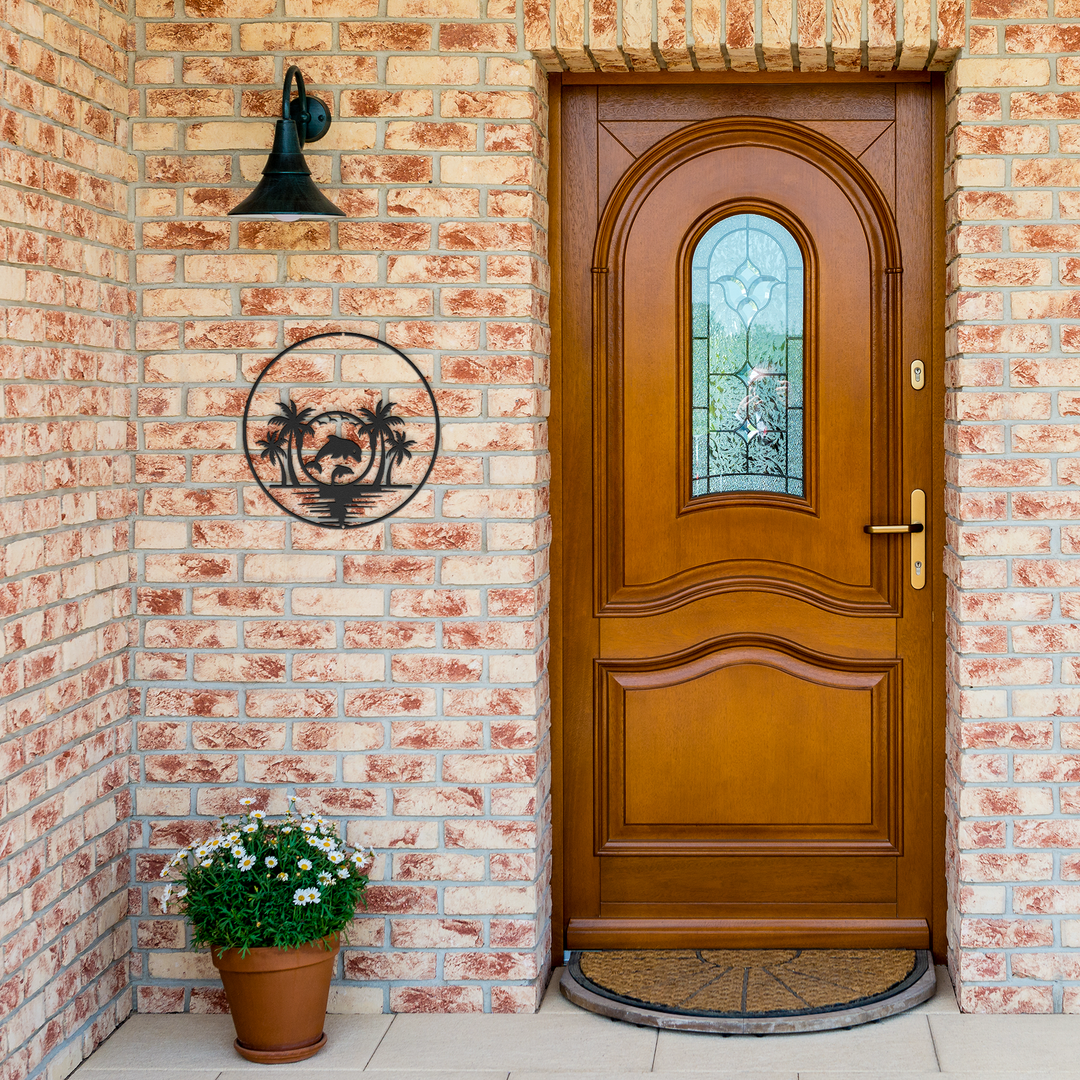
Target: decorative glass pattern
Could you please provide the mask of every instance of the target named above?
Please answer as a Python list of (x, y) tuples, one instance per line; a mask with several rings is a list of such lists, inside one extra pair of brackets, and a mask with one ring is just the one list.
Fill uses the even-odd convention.
[(741, 214), (719, 220), (697, 243), (692, 262), (692, 496), (731, 492), (774, 492), (803, 496), (805, 488), (803, 440), (804, 365), (803, 334), (804, 265), (798, 242), (782, 224), (760, 214)]

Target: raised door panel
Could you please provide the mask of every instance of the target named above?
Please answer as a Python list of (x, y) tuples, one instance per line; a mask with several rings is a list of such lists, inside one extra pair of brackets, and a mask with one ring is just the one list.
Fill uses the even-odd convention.
[[(787, 592), (827, 609), (851, 614), (896, 615), (899, 601), (901, 545), (872, 543), (862, 526), (898, 512), (899, 488), (889, 482), (898, 418), (886, 395), (898, 367), (887, 328), (895, 315), (896, 244), (878, 188), (854, 159), (837, 163), (838, 149), (815, 132), (792, 125), (743, 120), (687, 127), (652, 149), (621, 182), (609, 206), (610, 236), (599, 241), (595, 304), (604, 325), (598, 340), (597, 382), (606, 406), (597, 414), (595, 457), (598, 463), (597, 612), (604, 617), (657, 615), (722, 591), (753, 589)], [(695, 247), (710, 228), (738, 214), (760, 214), (776, 221), (799, 243), (804, 267), (804, 366), (803, 375), (805, 484), (795, 493), (729, 493), (694, 498), (690, 422), (694, 399), (690, 280)]]
[(810, 654), (777, 641), (719, 642), (691, 656), (657, 660), (597, 661), (597, 707), (602, 771), (597, 788), (598, 852), (635, 852), (670, 855), (682, 852), (785, 850), (807, 856), (843, 852), (886, 855), (898, 853), (895, 825), (899, 819), (897, 731), (899, 662), (894, 659), (856, 660)]

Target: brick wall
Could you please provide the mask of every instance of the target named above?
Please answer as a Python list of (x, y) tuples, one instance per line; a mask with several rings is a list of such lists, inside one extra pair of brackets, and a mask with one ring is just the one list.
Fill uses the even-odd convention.
[[(0, 854), (4, 1078), (65, 1074), (129, 1009), (128, 964), (142, 1011), (219, 1010), (223, 1004), (205, 957), (186, 951), (183, 923), (159, 913), (154, 882), (163, 857), (249, 793), (273, 811), (295, 792), (379, 851), (370, 911), (358, 921), (333, 992), (336, 1010), (532, 1010), (549, 951), (550, 779), (547, 689), (547, 460), (546, 67), (628, 69), (792, 67), (946, 67), (964, 46), (948, 80), (948, 448), (950, 964), (966, 1010), (1080, 1011), (1080, 561), (1080, 505), (1075, 494), (1080, 425), (1080, 24), (1065, 1), (970, 0), (965, 21), (956, 5), (864, 4), (868, 40), (853, 44), (854, 6), (802, 7), (785, 39), (783, 10), (766, 2), (752, 24), (745, 4), (618, 8), (463, 0), (141, 0), (135, 12), (7, 0), (0, 10), (0, 355), (3, 367), (3, 760), (6, 767)], [(358, 533), (321, 530), (275, 515), (250, 480), (239, 446), (240, 412), (254, 376), (283, 345), (328, 325), (381, 335), (408, 352), (432, 378), (445, 424), (442, 456), (427, 492), (401, 516)], [(317, 179), (354, 220), (334, 224), (237, 222), (224, 216), (259, 177), (287, 63), (296, 62), (336, 118), (329, 136), (306, 155)]]
[[(135, 191), (141, 371), (136, 462), (139, 644), (134, 656), (140, 758), (137, 953), (139, 1010), (221, 1010), (223, 998), (207, 957), (187, 953), (183, 921), (159, 915), (156, 881), (162, 858), (248, 794), (278, 812), (290, 793), (339, 821), (350, 839), (379, 851), (369, 905), (343, 954), (333, 1007), (348, 1011), (534, 1010), (549, 952), (549, 782), (547, 658), (547, 299), (545, 175), (546, 78), (520, 49), (516, 8), (503, 0), (388, 0), (385, 12), (366, 0), (286, 0), (284, 18), (271, 0), (152, 1), (139, 9), (133, 131), (141, 169)], [(404, 513), (377, 526), (341, 532), (286, 519), (255, 488), (239, 446), (240, 417), (251, 382), (281, 346), (330, 327), (377, 335), (404, 349), (431, 376), (443, 421), (443, 451), (427, 489)], [(335, 118), (329, 135), (306, 153), (314, 176), (355, 221), (283, 225), (226, 218), (261, 172), (280, 102), (284, 68), (294, 61)], [(305, 364), (310, 373), (334, 353), (322, 342)]]
[(1080, 259), (1080, 26), (1068, 22), (1080, 9), (1059, 2), (1051, 20), (1045, 0), (973, 0), (968, 33), (970, 58), (959, 61), (949, 80), (949, 285), (947, 471), (949, 614), (949, 786), (950, 964), (959, 980), (962, 1008), (974, 1011), (1080, 1012), (1080, 723), (1080, 591), (1080, 497), (1077, 493), (1080, 401)]
[(0, 674), (0, 947), (4, 963), (0, 984), (0, 1075), (9, 1080), (35, 1075), (65, 1076), (129, 1011), (128, 829), (131, 810), (129, 767), (132, 728), (127, 688), (131, 605), (129, 529), (134, 503), (129, 423), (137, 371), (131, 341), (129, 181), (133, 176), (128, 140), (127, 14), (103, 2), (54, 6), (9, 0), (0, 7), (0, 461), (0, 616), (4, 638)]

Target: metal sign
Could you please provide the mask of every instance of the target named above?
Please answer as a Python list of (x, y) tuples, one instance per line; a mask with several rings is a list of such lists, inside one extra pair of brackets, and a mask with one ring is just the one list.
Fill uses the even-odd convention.
[[(439, 449), (440, 417), (431, 384), (412, 359), (382, 339), (351, 331), (330, 331), (305, 337), (279, 352), (255, 379), (243, 415), (243, 449), (252, 474), (262, 490), (277, 506), (295, 518), (324, 528), (343, 529), (372, 525), (396, 513), (413, 500), (430, 477)], [(320, 354), (295, 351), (319, 340), (337, 337), (360, 339), (366, 346)]]

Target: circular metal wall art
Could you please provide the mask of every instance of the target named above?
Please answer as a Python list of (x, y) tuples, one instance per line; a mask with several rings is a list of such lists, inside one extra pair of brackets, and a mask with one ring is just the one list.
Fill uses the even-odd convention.
[[(246, 402), (243, 419), (243, 447), (252, 474), (267, 497), (292, 517), (324, 528), (345, 529), (372, 525), (398, 512), (416, 497), (430, 476), (439, 451), (440, 421), (434, 392), (418, 365), (400, 350), (379, 338), (351, 331), (330, 331), (305, 337), (280, 351), (257, 376)], [(330, 338), (352, 338), (357, 344), (323, 350), (315, 343)]]

